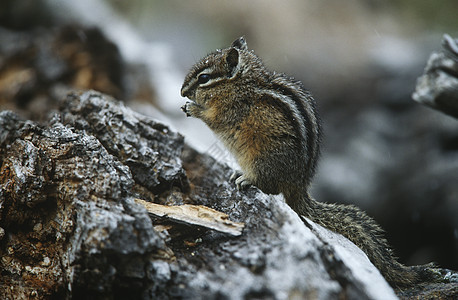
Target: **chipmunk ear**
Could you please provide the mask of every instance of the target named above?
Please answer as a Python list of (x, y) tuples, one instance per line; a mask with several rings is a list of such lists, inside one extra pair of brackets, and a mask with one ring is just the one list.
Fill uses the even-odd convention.
[(248, 50), (248, 47), (245, 38), (243, 36), (233, 41), (233, 43), (231, 45), (232, 48), (235, 48), (241, 50)]
[(235, 70), (239, 63), (239, 55), (240, 57), (239, 51), (248, 49), (247, 44), (244, 37), (239, 37), (241, 38), (236, 39), (231, 45), (225, 57), (226, 61), (227, 64), (230, 70), (230, 72), (233, 76)]
[(237, 48), (231, 47), (225, 57), (226, 62), (229, 68), (231, 74), (234, 74), (234, 70), (235, 70), (239, 62), (239, 51)]

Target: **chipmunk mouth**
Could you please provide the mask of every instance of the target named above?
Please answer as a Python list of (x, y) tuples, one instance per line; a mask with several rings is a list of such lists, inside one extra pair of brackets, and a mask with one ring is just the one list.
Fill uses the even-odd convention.
[(181, 96), (187, 98), (192, 101), (195, 101), (195, 91), (189, 90), (191, 89), (182, 88), (181, 91)]

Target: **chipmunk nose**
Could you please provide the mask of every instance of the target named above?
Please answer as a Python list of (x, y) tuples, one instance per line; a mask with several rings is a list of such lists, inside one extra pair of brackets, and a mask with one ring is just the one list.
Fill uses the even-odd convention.
[(191, 99), (193, 95), (193, 91), (185, 87), (182, 87), (181, 91), (181, 95), (182, 97), (186, 97), (190, 99)]
[(183, 97), (187, 97), (189, 93), (190, 92), (183, 87), (181, 90), (181, 96)]

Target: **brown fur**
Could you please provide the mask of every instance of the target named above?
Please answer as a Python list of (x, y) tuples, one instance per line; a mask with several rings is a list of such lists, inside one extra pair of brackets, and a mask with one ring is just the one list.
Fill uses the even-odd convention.
[(397, 261), (383, 236), (383, 231), (372, 218), (356, 207), (317, 202), (308, 195), (309, 185), (314, 173), (319, 154), (320, 138), (320, 126), (313, 99), (300, 83), (282, 74), (272, 73), (265, 68), (259, 58), (247, 49), (246, 42), (242, 38), (235, 41), (231, 47), (211, 53), (196, 64), (186, 77), (182, 89), (182, 95), (190, 99), (183, 108), (187, 115), (202, 119), (221, 139), (236, 158), (244, 173), (235, 180), (240, 189), (252, 183), (266, 193), (284, 195), (287, 202), (296, 212), (333, 231), (342, 234), (362, 249), (391, 285), (398, 287), (405, 286), (433, 278), (433, 272), (427, 267), (405, 267)]

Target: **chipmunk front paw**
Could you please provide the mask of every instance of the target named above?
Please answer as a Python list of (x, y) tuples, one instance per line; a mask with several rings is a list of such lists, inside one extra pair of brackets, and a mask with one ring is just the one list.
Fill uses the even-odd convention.
[(187, 117), (191, 117), (192, 116), (191, 112), (191, 108), (193, 104), (193, 102), (186, 102), (182, 107), (181, 105), (181, 110), (185, 113)]
[(201, 115), (201, 113), (203, 110), (202, 106), (194, 102), (190, 101), (187, 101), (182, 107), (181, 105), (181, 110), (185, 113), (187, 117), (194, 117), (199, 118)]

